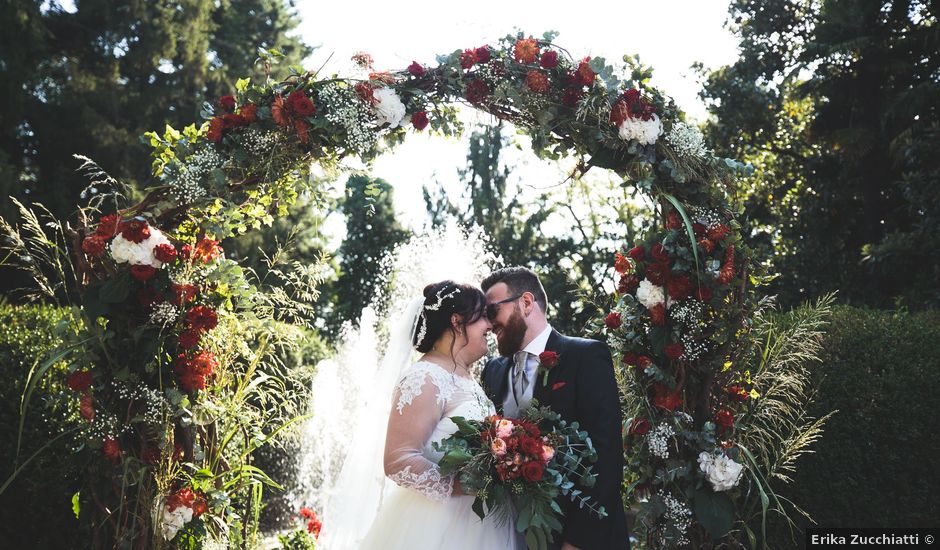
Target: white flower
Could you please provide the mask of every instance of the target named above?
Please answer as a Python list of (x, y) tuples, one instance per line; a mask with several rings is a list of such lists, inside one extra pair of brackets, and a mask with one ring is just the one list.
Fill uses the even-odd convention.
[(743, 470), (743, 466), (724, 454), (714, 455), (708, 452), (704, 451), (697, 457), (701, 470), (704, 472), (714, 491), (725, 491), (730, 489), (737, 485)]
[(643, 145), (649, 145), (655, 143), (662, 132), (662, 125), (660, 120), (654, 113), (649, 120), (643, 120), (638, 118), (626, 117), (619, 127), (619, 137), (625, 141), (636, 140)]
[(703, 134), (699, 129), (683, 122), (675, 122), (666, 137), (667, 141), (680, 156), (696, 158), (704, 156), (706, 152)]
[(163, 535), (166, 540), (172, 540), (180, 529), (188, 522), (192, 519), (193, 513), (192, 508), (185, 506), (180, 506), (171, 511), (168, 506), (164, 508), (163, 520), (161, 526)]
[(378, 102), (375, 108), (378, 122), (380, 126), (385, 123), (389, 123), (391, 128), (399, 127), (406, 114), (405, 107), (401, 100), (394, 90), (387, 87), (376, 89), (373, 95)]
[(663, 287), (655, 285), (645, 278), (641, 282), (636, 292), (637, 300), (648, 309), (652, 309), (657, 305), (663, 303), (664, 299), (664, 291)]
[(110, 245), (110, 252), (113, 259), (119, 263), (129, 263), (132, 265), (148, 265), (158, 268), (162, 267), (162, 262), (156, 259), (153, 253), (153, 249), (160, 244), (171, 244), (168, 238), (157, 228), (150, 226), (150, 237), (138, 243), (125, 239), (120, 233), (113, 239)]

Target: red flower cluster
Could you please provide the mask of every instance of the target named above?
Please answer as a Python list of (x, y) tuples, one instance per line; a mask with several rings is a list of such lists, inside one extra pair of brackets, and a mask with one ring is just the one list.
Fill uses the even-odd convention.
[(307, 521), (307, 531), (313, 535), (316, 540), (322, 528), (322, 523), (314, 512), (306, 507), (302, 507), (299, 512), (299, 515)]
[(422, 111), (418, 111), (412, 115), (411, 120), (413, 125), (415, 129), (420, 131), (427, 127), (429, 121), (426, 112)]
[(234, 129), (245, 126), (257, 120), (257, 106), (252, 103), (248, 103), (242, 106), (236, 115), (236, 100), (234, 96), (227, 95), (219, 98), (219, 104), (224, 114), (210, 118), (207, 134), (207, 138), (214, 143), (219, 143), (226, 133)]
[(178, 255), (177, 251), (173, 245), (163, 243), (154, 247), (153, 254), (158, 261), (165, 263), (171, 263), (175, 261)]
[(550, 90), (550, 84), (547, 75), (536, 69), (530, 69), (528, 72), (525, 80), (527, 87), (535, 93), (544, 94)]
[(610, 329), (615, 329), (619, 328), (622, 324), (622, 319), (620, 314), (615, 312), (611, 312), (605, 319), (605, 325)]
[(315, 104), (308, 98), (303, 90), (296, 90), (285, 98), (279, 95), (274, 98), (271, 109), (272, 117), (276, 124), (287, 129), (293, 129), (303, 145), (309, 143), (309, 124), (303, 119), (316, 113)]
[(467, 83), (465, 95), (466, 99), (473, 104), (479, 104), (484, 102), (487, 98), (490, 92), (488, 85), (482, 79), (474, 79)]
[(97, 258), (103, 256), (106, 246), (107, 238), (96, 234), (86, 237), (83, 241), (81, 247), (83, 252), (88, 255)]
[(119, 228), (124, 239), (126, 239), (135, 243), (140, 243), (150, 237), (150, 229), (146, 221), (140, 218), (136, 218), (125, 222), (121, 223)]
[(205, 389), (206, 385), (206, 379), (213, 374), (218, 365), (215, 357), (212, 352), (203, 350), (193, 356), (188, 356), (184, 353), (178, 356), (174, 366), (174, 371), (179, 377), (181, 387), (187, 391), (195, 391)]
[(415, 77), (420, 77), (425, 74), (426, 70), (423, 66), (416, 61), (413, 61), (411, 65), (409, 65), (407, 69), (410, 74)]
[(171, 283), (171, 291), (173, 295), (171, 302), (178, 307), (180, 307), (194, 300), (198, 292), (198, 288), (196, 286), (189, 284), (181, 284)]
[(220, 257), (222, 250), (218, 241), (203, 237), (191, 251), (191, 256), (194, 261), (199, 261), (203, 263), (208, 263)]
[(734, 418), (732, 413), (728, 409), (722, 408), (715, 414), (714, 420), (718, 428), (719, 433), (723, 434), (725, 432), (733, 428), (734, 424)]
[(193, 491), (187, 487), (179, 490), (166, 497), (166, 505), (170, 512), (181, 507), (187, 507), (193, 509), (193, 516), (199, 516), (207, 511), (207, 503), (204, 497), (199, 493)]
[(93, 381), (93, 376), (91, 371), (84, 370), (82, 371), (76, 371), (70, 374), (67, 379), (67, 384), (72, 391), (81, 392), (88, 390), (91, 386)]
[(81, 416), (88, 421), (91, 422), (95, 417), (94, 400), (91, 395), (86, 393), (80, 400), (79, 411)]
[(540, 66), (546, 69), (552, 69), (557, 67), (558, 63), (558, 56), (557, 52), (553, 50), (550, 50), (543, 53), (540, 57)]
[(119, 463), (123, 454), (118, 441), (114, 438), (108, 438), (104, 439), (102, 450), (104, 455), (115, 464)]
[(662, 384), (658, 383), (654, 385), (654, 391), (653, 404), (658, 407), (671, 411), (675, 410), (682, 405), (683, 400), (678, 389), (676, 390), (670, 391), (668, 387)]
[(539, 49), (538, 43), (536, 39), (530, 37), (527, 39), (518, 39), (514, 46), (514, 59), (520, 63), (527, 64), (535, 62)]
[(674, 343), (666, 346), (664, 352), (668, 359), (673, 360), (678, 360), (682, 356), (684, 352), (684, 346), (680, 343)]
[(494, 415), (484, 420), (487, 427), (480, 435), (484, 444), (488, 444), (490, 452), (496, 460), (495, 469), (498, 476), (504, 483), (520, 479), (532, 483), (537, 483), (542, 479), (545, 468), (554, 455), (554, 448), (549, 445), (547, 437), (543, 437), (537, 425), (527, 420), (511, 419)]
[(640, 119), (645, 121), (650, 120), (655, 113), (653, 107), (647, 100), (643, 99), (640, 92), (635, 89), (631, 89), (624, 92), (622, 96), (616, 101), (612, 107), (610, 115), (610, 122), (615, 126), (620, 126), (621, 123), (628, 118)]
[(152, 278), (156, 273), (156, 268), (149, 265), (138, 264), (131, 266), (130, 270), (131, 274), (138, 281), (144, 282)]
[(218, 323), (218, 316), (215, 310), (207, 306), (199, 305), (191, 309), (187, 314), (186, 320), (190, 330), (196, 332), (206, 332), (215, 328)]
[(751, 394), (744, 388), (740, 386), (734, 385), (725, 389), (733, 401), (743, 402), (748, 400)]
[(632, 419), (632, 420), (628, 429), (628, 435), (637, 435), (641, 436), (645, 435), (649, 432), (651, 428), (651, 424), (647, 419), (640, 417), (636, 417)]

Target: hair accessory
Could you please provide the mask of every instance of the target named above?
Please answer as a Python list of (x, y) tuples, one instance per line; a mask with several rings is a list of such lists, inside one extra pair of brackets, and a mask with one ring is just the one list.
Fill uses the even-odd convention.
[(436, 302), (433, 304), (424, 306), (424, 310), (435, 311), (440, 309), (443, 303), (444, 299), (455, 295), (461, 292), (459, 287), (454, 287), (451, 291), (446, 294), (443, 294), (445, 289), (441, 289), (436, 295)]

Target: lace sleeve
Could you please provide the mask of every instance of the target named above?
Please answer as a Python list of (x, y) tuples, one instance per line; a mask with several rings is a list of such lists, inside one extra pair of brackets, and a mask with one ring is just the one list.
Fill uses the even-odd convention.
[(437, 372), (426, 369), (415, 369), (404, 376), (396, 388), (393, 402), (397, 405), (390, 413), (384, 458), (385, 473), (395, 484), (415, 490), (436, 501), (443, 502), (453, 493), (453, 476), (442, 476), (438, 465), (422, 456), (422, 451), (442, 417), (444, 402), (452, 391), (447, 380), (440, 377)]

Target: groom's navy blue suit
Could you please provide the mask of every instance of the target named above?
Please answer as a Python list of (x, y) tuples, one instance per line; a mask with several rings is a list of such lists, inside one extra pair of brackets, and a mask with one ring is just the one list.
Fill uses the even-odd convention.
[[(610, 353), (606, 345), (599, 341), (568, 337), (552, 330), (546, 345), (546, 351), (553, 351), (559, 355), (559, 363), (549, 371), (547, 384), (543, 384), (543, 375), (539, 372), (533, 381), (533, 397), (542, 405), (548, 406), (569, 422), (577, 421), (582, 429), (588, 431), (599, 458), (592, 468), (597, 477), (595, 487), (583, 491), (594, 505), (604, 505), (608, 516), (602, 519), (567, 499), (561, 503), (565, 514), (561, 536), (557, 534), (551, 548), (558, 549), (564, 541), (584, 550), (614, 550), (629, 549), (629, 538), (621, 495), (623, 473), (622, 420), (618, 390)], [(500, 357), (489, 360), (483, 370), (482, 379), (484, 387), (500, 413), (509, 391), (509, 371), (512, 367), (512, 358)]]

